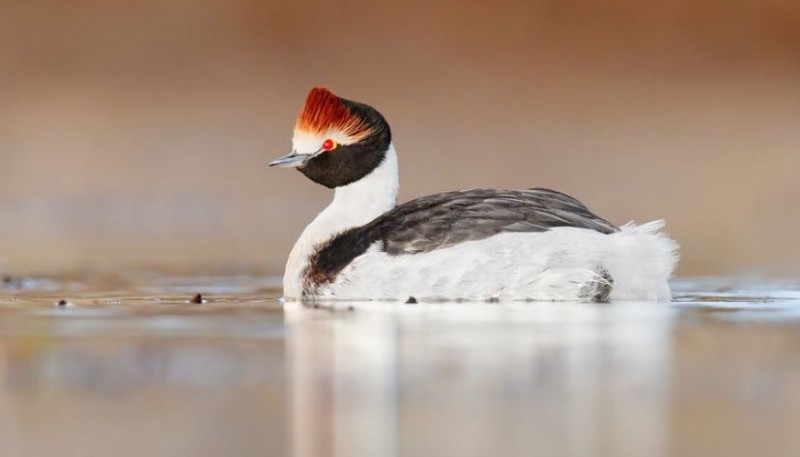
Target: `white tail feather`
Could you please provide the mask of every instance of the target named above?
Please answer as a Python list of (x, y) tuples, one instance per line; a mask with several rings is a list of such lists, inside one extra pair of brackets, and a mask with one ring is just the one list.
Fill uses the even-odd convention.
[(678, 244), (661, 231), (665, 225), (663, 220), (658, 220), (640, 225), (631, 223), (625, 224), (620, 231), (609, 236), (611, 243), (606, 257), (603, 263), (615, 281), (610, 296), (611, 300), (669, 300), (671, 296), (668, 281), (673, 272), (678, 259)]

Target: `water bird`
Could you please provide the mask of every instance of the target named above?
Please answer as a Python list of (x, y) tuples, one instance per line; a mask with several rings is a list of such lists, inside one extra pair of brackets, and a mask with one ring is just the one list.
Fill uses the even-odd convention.
[(590, 211), (582, 202), (562, 192), (541, 188), (521, 190), (477, 189), (448, 192), (421, 197), (398, 205), (398, 159), (389, 124), (377, 110), (365, 104), (339, 97), (326, 88), (316, 87), (310, 90), (294, 127), (291, 153), (272, 161), (269, 166), (295, 168), (316, 183), (334, 190), (333, 201), (305, 228), (289, 254), (283, 280), (285, 300), (357, 300), (436, 301), (471, 300), (492, 302), (526, 300), (601, 302), (617, 300), (670, 300), (668, 280), (677, 262), (677, 244), (662, 232), (664, 223), (660, 220), (640, 225), (631, 223), (618, 227)]

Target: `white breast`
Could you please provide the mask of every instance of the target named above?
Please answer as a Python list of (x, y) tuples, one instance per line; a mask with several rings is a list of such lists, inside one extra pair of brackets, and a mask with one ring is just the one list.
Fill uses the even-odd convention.
[(303, 291), (303, 274), (309, 258), (320, 244), (326, 242), (336, 234), (353, 227), (362, 226), (396, 206), (399, 184), (397, 156), (394, 146), (390, 145), (382, 163), (368, 175), (358, 181), (348, 185), (336, 188), (333, 201), (305, 229), (293, 248), (288, 259), (284, 276), (284, 297), (289, 298), (300, 298)]

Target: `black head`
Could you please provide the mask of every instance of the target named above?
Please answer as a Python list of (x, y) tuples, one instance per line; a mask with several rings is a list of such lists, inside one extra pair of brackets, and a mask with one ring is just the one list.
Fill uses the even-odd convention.
[(324, 88), (314, 88), (309, 94), (298, 119), (293, 140), (294, 151), (290, 155), (274, 161), (271, 165), (295, 167), (313, 181), (329, 188), (340, 187), (357, 181), (370, 173), (382, 163), (391, 142), (391, 132), (389, 126), (381, 114), (368, 105), (340, 98)]

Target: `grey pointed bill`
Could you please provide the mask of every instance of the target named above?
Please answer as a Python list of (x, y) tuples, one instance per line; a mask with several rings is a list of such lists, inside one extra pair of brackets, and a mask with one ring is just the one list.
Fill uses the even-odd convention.
[(313, 157), (312, 155), (302, 154), (297, 154), (296, 152), (292, 152), (292, 153), (274, 160), (269, 163), (269, 167), (296, 168), (302, 166), (308, 160)]

